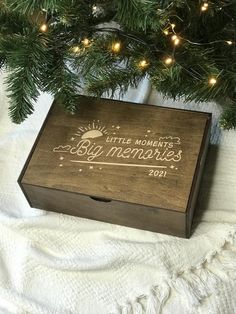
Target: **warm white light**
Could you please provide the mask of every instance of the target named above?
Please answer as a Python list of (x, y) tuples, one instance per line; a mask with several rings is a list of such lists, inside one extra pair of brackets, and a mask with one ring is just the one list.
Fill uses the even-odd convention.
[(166, 65), (171, 65), (169, 64), (173, 63), (173, 59), (171, 57), (167, 57), (164, 61)]
[(216, 78), (213, 77), (209, 79), (209, 84), (211, 85), (215, 85), (217, 82)]
[(78, 46), (76, 46), (72, 48), (72, 50), (74, 53), (78, 53), (80, 51), (80, 47)]
[(95, 5), (93, 5), (92, 8), (93, 13), (96, 13), (97, 11), (97, 6)]
[(87, 38), (85, 38), (82, 42), (85, 47), (86, 47), (90, 45), (90, 40)]
[(176, 25), (172, 23), (171, 26), (173, 28), (175, 28)]
[(148, 62), (145, 60), (141, 60), (139, 63), (139, 67), (143, 69), (147, 67), (148, 66)]
[(166, 35), (170, 34), (169, 33), (169, 31), (167, 29), (162, 32)]
[(174, 45), (178, 46), (177, 45), (179, 44), (180, 40), (178, 38), (174, 40)]
[(204, 3), (201, 7), (201, 11), (206, 11), (207, 10), (209, 5), (207, 4), (209, 3)]
[(170, 38), (173, 40), (174, 44), (174, 45), (178, 45), (180, 41), (177, 35), (174, 35)]
[(230, 40), (225, 42), (229, 45), (232, 45), (234, 43)]
[(113, 43), (112, 46), (112, 51), (118, 53), (120, 51), (121, 47), (121, 43), (119, 42), (115, 42), (117, 43)]
[(43, 24), (40, 26), (40, 30), (43, 32), (46, 32), (48, 28), (47, 25), (48, 24)]

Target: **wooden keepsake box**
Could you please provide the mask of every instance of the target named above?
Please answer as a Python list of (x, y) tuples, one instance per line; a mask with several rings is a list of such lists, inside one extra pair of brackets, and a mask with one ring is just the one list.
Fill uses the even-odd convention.
[(184, 237), (189, 237), (194, 210), (208, 145), (210, 132), (211, 114), (147, 105), (143, 105), (111, 100), (78, 96), (78, 109), (74, 115), (65, 112), (61, 105), (55, 101), (50, 110), (30, 154), (19, 179), (19, 183), (30, 205), (37, 208), (137, 228)]

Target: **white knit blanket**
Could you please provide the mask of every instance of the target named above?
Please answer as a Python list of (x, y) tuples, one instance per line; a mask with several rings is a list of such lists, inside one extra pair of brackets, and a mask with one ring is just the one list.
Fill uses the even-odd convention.
[[(182, 314), (221, 313), (230, 314), (236, 312), (236, 244), (236, 131), (221, 132), (214, 126), (212, 140), (215, 144), (210, 147), (199, 198), (192, 236), (189, 240), (175, 237), (48, 212), (30, 208), (16, 181), (24, 164), (52, 100), (48, 95), (42, 95), (37, 103), (35, 114), (19, 126), (10, 122), (7, 111), (8, 103), (1, 75), (0, 80), (0, 313), (34, 314), (59, 313), (97, 314), (116, 313), (126, 314), (157, 313)], [(220, 110), (215, 104), (204, 105), (186, 104), (191, 109), (212, 111), (216, 117)], [(183, 107), (182, 103), (173, 103), (163, 100), (153, 92), (149, 98), (150, 103)], [(126, 98), (136, 101), (143, 101), (146, 87), (141, 85), (139, 92), (131, 91)]]

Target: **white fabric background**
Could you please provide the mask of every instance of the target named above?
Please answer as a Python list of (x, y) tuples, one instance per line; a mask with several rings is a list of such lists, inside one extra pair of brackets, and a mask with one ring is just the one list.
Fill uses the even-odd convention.
[[(236, 131), (220, 131), (214, 124), (212, 139), (214, 145), (210, 147), (201, 188), (194, 225), (192, 238), (188, 240), (150, 232), (52, 213), (30, 208), (16, 181), (24, 164), (52, 101), (48, 95), (42, 95), (36, 105), (35, 113), (21, 125), (15, 125), (11, 123), (7, 113), (8, 101), (3, 83), (4, 75), (0, 79), (0, 313), (15, 313), (19, 314), (34, 313), (55, 313), (104, 314), (116, 311), (123, 314), (140, 313), (135, 307), (135, 300), (139, 295), (144, 313), (185, 314), (194, 313), (236, 313), (236, 286), (233, 274), (236, 268), (236, 259), (234, 238), (236, 227)], [(185, 286), (179, 286), (175, 276), (182, 276), (182, 271), (205, 263), (219, 279), (217, 285), (210, 281), (210, 277), (205, 278), (207, 284), (212, 284), (214, 292), (203, 298), (197, 306), (194, 298), (188, 294)], [(204, 105), (173, 103), (152, 92), (147, 102), (154, 104), (165, 105), (210, 111), (217, 117), (220, 109), (214, 104)], [(164, 294), (163, 285), (166, 281), (171, 289), (164, 306), (158, 307), (150, 297), (150, 288), (160, 286), (159, 292)], [(144, 101), (149, 87), (146, 81), (137, 91), (130, 91), (125, 99), (141, 102)]]

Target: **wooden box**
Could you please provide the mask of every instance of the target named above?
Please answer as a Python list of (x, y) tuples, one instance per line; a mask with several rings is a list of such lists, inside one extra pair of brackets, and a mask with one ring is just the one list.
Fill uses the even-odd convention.
[(78, 111), (73, 115), (66, 113), (60, 105), (54, 102), (44, 123), (21, 174), (19, 179), (19, 183), (30, 205), (37, 208), (137, 228), (184, 237), (189, 237), (194, 210), (208, 145), (210, 132), (211, 114), (147, 105), (143, 105), (117, 101), (78, 96)]

